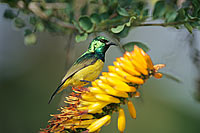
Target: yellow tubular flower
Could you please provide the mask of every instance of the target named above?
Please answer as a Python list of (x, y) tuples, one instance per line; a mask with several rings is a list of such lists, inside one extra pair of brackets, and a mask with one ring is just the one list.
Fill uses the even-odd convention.
[(95, 83), (94, 81), (92, 82), (91, 83), (93, 87), (97, 87), (96, 81)]
[(86, 101), (82, 100), (80, 100), (80, 105), (86, 106), (96, 103), (94, 102)]
[(113, 62), (113, 63), (115, 67), (118, 67), (116, 68), (122, 69), (120, 65), (121, 64), (123, 64), (116, 61)]
[(118, 74), (109, 72), (107, 73), (107, 77), (115, 78), (120, 80), (124, 82), (127, 82), (128, 84), (129, 81), (125, 79), (124, 78), (119, 76)]
[(127, 102), (129, 112), (132, 118), (135, 119), (136, 119), (136, 111), (134, 106), (132, 102), (130, 101)]
[(74, 116), (73, 119), (90, 119), (94, 118), (94, 116), (90, 114), (84, 114), (80, 116)]
[(114, 96), (123, 97), (127, 98), (128, 96), (128, 94), (124, 92), (119, 92), (121, 91), (116, 90), (107, 84), (103, 83), (97, 83), (99, 87), (105, 91), (107, 93)]
[(132, 62), (136, 69), (137, 70), (140, 72), (145, 75), (148, 75), (148, 71), (140, 64), (138, 64), (140, 63), (135, 60), (132, 61)]
[(99, 132), (102, 126), (110, 124), (111, 118), (111, 114), (115, 112), (119, 112), (118, 121), (118, 128), (121, 133), (124, 132), (126, 123), (124, 110), (120, 106), (127, 103), (129, 111), (131, 117), (135, 119), (136, 117), (136, 110), (133, 103), (128, 98), (135, 98), (140, 97), (140, 90), (138, 90), (142, 84), (144, 84), (146, 80), (153, 76), (158, 79), (162, 78), (162, 74), (157, 71), (166, 65), (162, 64), (153, 65), (152, 61), (149, 55), (140, 48), (134, 45), (134, 51), (130, 52), (125, 52), (123, 56), (115, 59), (117, 60), (113, 62), (114, 66), (108, 66), (108, 72), (103, 72), (99, 78), (91, 82), (91, 87), (79, 87), (73, 88), (73, 92), (67, 97), (65, 102), (67, 105), (60, 108), (61, 114), (50, 115), (53, 117), (49, 122), (51, 124), (45, 130), (44, 128), (43, 133), (68, 131), (66, 132)]
[(78, 127), (78, 125), (82, 126), (91, 124), (92, 123), (98, 119), (93, 119), (91, 120), (81, 120), (83, 121), (78, 120), (74, 120), (70, 122), (69, 121), (67, 122), (63, 122), (63, 125), (68, 126), (73, 125), (77, 125)]
[(129, 59), (131, 62), (133, 59), (131, 53), (126, 51), (124, 54), (124, 57)]
[(119, 62), (121, 64), (119, 64), (123, 69), (125, 71), (135, 76), (140, 76), (141, 74), (141, 73), (137, 71), (135, 67), (133, 65), (129, 66), (131, 65), (126, 65), (125, 63)]
[(109, 83), (112, 87), (113, 85), (115, 89), (120, 91), (129, 92), (133, 92), (133, 88), (132, 90), (133, 87), (131, 87), (124, 82), (121, 81), (115, 78), (107, 77), (108, 84)]
[(118, 69), (120, 68), (115, 68), (116, 73), (122, 77), (123, 77), (130, 82), (138, 84), (143, 84), (144, 82), (141, 78), (135, 77), (131, 75), (126, 72), (123, 72), (125, 71)]
[[(103, 83), (108, 83), (106, 78), (107, 77), (103, 76), (98, 77), (102, 80), (101, 81), (105, 82)], [(104, 75), (109, 75), (107, 73)], [(103, 75), (103, 74), (102, 73), (102, 75)]]
[(134, 48), (133, 55), (132, 53), (133, 60), (136, 60), (143, 68), (147, 69), (147, 63), (143, 55), (142, 54), (141, 50), (143, 49), (141, 49), (135, 45)]
[(120, 100), (114, 97), (104, 94), (95, 94), (95, 98), (104, 102), (116, 103), (120, 103)]
[(107, 115), (97, 120), (88, 127), (86, 128), (90, 131), (87, 132), (92, 132), (96, 131), (109, 121), (111, 118), (111, 116), (109, 115)]
[(99, 113), (103, 113), (103, 112), (102, 108), (101, 110), (99, 110), (95, 113), (101, 114)]
[(134, 76), (140, 76), (142, 74), (135, 69), (136, 68), (131, 68), (122, 63), (118, 64), (123, 68), (123, 70), (130, 74)]
[(86, 110), (88, 110), (88, 113), (96, 113), (100, 110), (105, 106), (110, 103), (106, 102), (96, 102), (93, 104), (88, 106)]
[(151, 59), (150, 56), (143, 51), (140, 52), (143, 54), (143, 55), (147, 63), (147, 67), (152, 70), (154, 65), (153, 64)]
[[(72, 127), (75, 128), (87, 128), (89, 126), (87, 125), (83, 125), (73, 126), (75, 125), (71, 126), (73, 125), (67, 126), (68, 125), (63, 125), (63, 127), (67, 129), (71, 129)], [(60, 133), (59, 131), (58, 133)]]
[(88, 89), (91, 93), (100, 94), (105, 94), (107, 93), (100, 88), (98, 87), (88, 87)]
[(126, 122), (124, 110), (121, 108), (119, 109), (118, 122), (118, 129), (121, 133), (122, 132), (125, 130)]
[(98, 101), (94, 96), (93, 94), (89, 93), (83, 93), (81, 96), (83, 100), (88, 101), (94, 102)]
[(134, 69), (134, 67), (130, 61), (126, 58), (122, 57), (115, 59), (119, 62), (124, 64), (129, 67)]

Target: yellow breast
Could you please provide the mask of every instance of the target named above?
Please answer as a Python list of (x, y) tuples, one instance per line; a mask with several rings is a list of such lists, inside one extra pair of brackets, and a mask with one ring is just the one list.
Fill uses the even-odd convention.
[(92, 65), (86, 67), (81, 70), (72, 76), (73, 77), (69, 79), (69, 85), (75, 86), (79, 86), (87, 84), (87, 83), (79, 81), (81, 80), (92, 81), (96, 79), (99, 75), (102, 70), (103, 66), (104, 66), (104, 62), (103, 61), (99, 59), (100, 60), (98, 60)]

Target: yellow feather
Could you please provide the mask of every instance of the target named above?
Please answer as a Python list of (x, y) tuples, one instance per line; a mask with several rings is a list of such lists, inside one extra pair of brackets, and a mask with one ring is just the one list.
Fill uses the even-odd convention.
[(103, 61), (99, 59), (100, 60), (98, 60), (92, 65), (90, 65), (82, 69), (76, 73), (70, 78), (67, 80), (66, 81), (62, 87), (59, 92), (61, 91), (68, 86), (82, 86), (87, 84), (89, 84), (85, 82), (81, 82), (81, 80), (92, 81), (96, 79), (99, 75), (102, 70), (104, 63)]

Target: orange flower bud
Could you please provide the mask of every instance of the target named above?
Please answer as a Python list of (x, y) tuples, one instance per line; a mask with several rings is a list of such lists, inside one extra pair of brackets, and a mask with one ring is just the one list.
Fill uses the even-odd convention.
[(164, 76), (160, 73), (155, 73), (153, 76), (157, 79), (163, 78), (161, 77)]
[(136, 111), (134, 106), (132, 102), (130, 101), (127, 102), (129, 112), (132, 118), (135, 119), (136, 117)]
[(136, 91), (138, 92), (135, 92), (134, 97), (136, 98), (140, 97), (140, 92)]

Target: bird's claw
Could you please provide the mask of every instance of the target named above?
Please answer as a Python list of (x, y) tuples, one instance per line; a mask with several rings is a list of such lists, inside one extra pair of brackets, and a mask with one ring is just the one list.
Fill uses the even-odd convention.
[(92, 82), (90, 81), (84, 80), (80, 80), (81, 82), (90, 83)]

